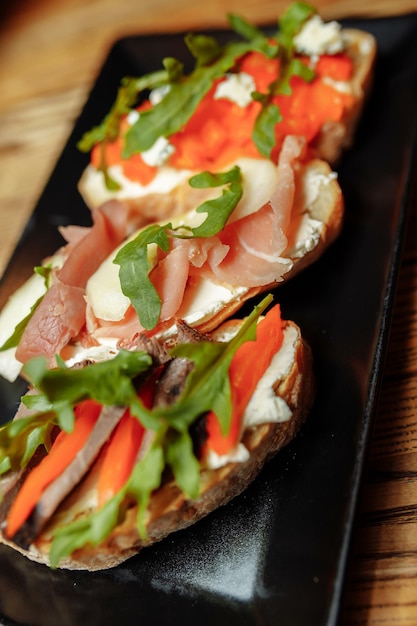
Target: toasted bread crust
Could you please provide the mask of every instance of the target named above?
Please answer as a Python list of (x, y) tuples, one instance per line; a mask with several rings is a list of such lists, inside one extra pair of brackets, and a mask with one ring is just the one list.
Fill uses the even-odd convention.
[[(302, 338), (298, 327), (292, 322), (284, 322), (284, 328), (292, 327), (297, 330), (292, 367), (284, 379), (276, 381), (275, 393), (283, 398), (292, 412), (292, 417), (286, 422), (264, 424), (249, 428), (244, 433), (243, 442), (250, 453), (248, 461), (231, 463), (217, 469), (201, 469), (201, 496), (196, 500), (187, 499), (173, 481), (167, 482), (152, 495), (148, 513), (147, 530), (147, 538), (143, 541), (138, 534), (136, 524), (136, 507), (130, 508), (123, 523), (117, 527), (103, 543), (96, 547), (87, 546), (74, 552), (71, 558), (62, 561), (58, 567), (70, 569), (86, 569), (90, 571), (114, 567), (137, 553), (143, 548), (163, 539), (168, 535), (189, 526), (241, 493), (257, 476), (266, 462), (293, 439), (304, 421), (311, 407), (314, 396), (314, 381), (311, 350)], [(14, 548), (32, 560), (49, 565), (48, 554), (50, 547), (50, 536), (47, 530), (29, 550), (24, 550), (0, 536), (0, 541)]]
[(350, 83), (351, 94), (353, 98), (352, 106), (346, 109), (341, 120), (337, 122), (330, 121), (325, 124), (312, 145), (318, 157), (325, 160), (334, 166), (338, 163), (344, 151), (352, 146), (359, 121), (366, 101), (372, 85), (373, 71), (376, 54), (376, 42), (374, 37), (367, 32), (356, 29), (344, 29), (343, 34), (348, 43), (347, 51), (353, 62), (353, 74)]

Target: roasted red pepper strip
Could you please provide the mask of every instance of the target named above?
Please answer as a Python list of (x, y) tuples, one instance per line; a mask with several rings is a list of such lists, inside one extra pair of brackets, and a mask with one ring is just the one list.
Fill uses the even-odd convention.
[[(126, 411), (111, 437), (108, 444), (102, 453), (102, 464), (100, 468), (98, 487), (98, 505), (101, 506), (124, 486), (131, 473), (146, 430), (136, 417), (132, 416), (129, 410)], [(139, 396), (146, 408), (152, 408), (155, 389), (155, 379), (151, 378), (139, 392)]]
[(227, 434), (222, 434), (219, 422), (215, 414), (210, 412), (207, 418), (207, 427), (208, 437), (206, 443), (206, 450), (210, 449), (220, 455), (227, 453), (237, 445), (240, 439), (243, 415), (257, 384), (269, 366), (273, 357), (281, 347), (283, 336), (282, 330), (280, 309), (279, 305), (275, 305), (258, 324), (256, 340), (247, 342), (240, 346), (233, 357), (229, 371), (229, 378), (231, 387), (232, 409), (231, 423)]
[(55, 440), (48, 455), (30, 473), (24, 482), (9, 512), (7, 519), (6, 536), (11, 538), (28, 518), (46, 487), (58, 477), (71, 462), (79, 451), (83, 448), (101, 412), (101, 405), (93, 400), (84, 400), (75, 409), (76, 417), (73, 432), (61, 431)]

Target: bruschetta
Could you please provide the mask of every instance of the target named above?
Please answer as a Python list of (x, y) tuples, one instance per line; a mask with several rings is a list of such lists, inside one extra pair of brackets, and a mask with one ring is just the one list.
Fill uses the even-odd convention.
[[(0, 540), (34, 560), (56, 567), (94, 570), (112, 567), (135, 555), (143, 548), (195, 522), (242, 492), (260, 471), (265, 462), (293, 438), (304, 421), (314, 399), (314, 382), (311, 353), (295, 323), (282, 320), (278, 304), (259, 317), (271, 299), (267, 297), (247, 319), (228, 321), (209, 336), (203, 336), (182, 322), (179, 343), (173, 348), (156, 339), (139, 338), (136, 352), (122, 353), (112, 361), (50, 371), (44, 364), (30, 364), (25, 373), (35, 386), (23, 402), (14, 421), (0, 430), (1, 466), (10, 465), (0, 482), (3, 494), (0, 510), (1, 529)], [(256, 367), (247, 368), (247, 359), (256, 362)], [(39, 448), (30, 444), (36, 439)]]
[(95, 128), (80, 141), (80, 147), (91, 154), (91, 161), (81, 177), (79, 189), (88, 206), (93, 208), (110, 199), (120, 199), (142, 215), (144, 222), (162, 219), (187, 211), (194, 199), (189, 192), (188, 180), (197, 172), (206, 170), (214, 172), (230, 169), (239, 158), (268, 158), (276, 163), (284, 139), (288, 134), (305, 137), (309, 148), (315, 156), (335, 166), (343, 151), (352, 144), (359, 119), (371, 85), (376, 52), (375, 38), (370, 34), (356, 29), (346, 29), (336, 22), (324, 22), (310, 5), (294, 2), (279, 21), (278, 32), (269, 36), (235, 16), (231, 16), (231, 25), (241, 37), (222, 46), (213, 39), (199, 34), (186, 36), (187, 46), (196, 59), (195, 70), (185, 75), (179, 62), (165, 61), (166, 69), (140, 78), (126, 78), (120, 89), (119, 97), (101, 126)]

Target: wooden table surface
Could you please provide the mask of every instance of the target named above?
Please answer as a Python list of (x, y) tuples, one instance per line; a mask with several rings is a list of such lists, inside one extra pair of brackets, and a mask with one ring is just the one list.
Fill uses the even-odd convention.
[[(15, 0), (9, 3), (1, 2), (0, 14), (0, 275), (3, 270), (92, 85), (112, 42), (122, 35), (150, 32), (163, 32), (224, 25), (226, 12), (237, 12), (253, 21), (264, 23), (274, 21), (288, 3), (274, 0), (217, 0), (204, 3), (186, 0)], [(417, 190), (413, 199), (393, 319), (391, 336), (375, 427), (354, 536), (340, 621), (343, 626), (364, 625), (417, 626)], [(417, 0), (321, 0), (315, 3), (325, 18), (403, 14), (417, 10)]]

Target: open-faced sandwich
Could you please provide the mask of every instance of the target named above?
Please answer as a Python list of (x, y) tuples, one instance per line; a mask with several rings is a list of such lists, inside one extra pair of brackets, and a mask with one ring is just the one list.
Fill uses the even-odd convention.
[(194, 205), (195, 199), (189, 188), (189, 178), (200, 171), (220, 172), (230, 170), (240, 158), (272, 160), (276, 164), (285, 136), (292, 135), (304, 137), (311, 153), (334, 166), (339, 160), (343, 150), (352, 145), (357, 125), (371, 85), (376, 49), (374, 36), (356, 29), (344, 29), (335, 21), (325, 23), (311, 6), (295, 2), (278, 23), (279, 29), (268, 36), (236, 16), (230, 16), (230, 25), (241, 37), (222, 46), (209, 36), (190, 34), (184, 39), (195, 61), (195, 70), (185, 75), (183, 65), (171, 58), (164, 59), (164, 69), (140, 78), (126, 78), (120, 88), (118, 98), (102, 124), (85, 135), (79, 145), (82, 150), (91, 153), (91, 161), (80, 180), (79, 190), (91, 209), (110, 199), (119, 199), (141, 212), (144, 220), (165, 219)]
[(166, 59), (162, 71), (123, 83), (115, 105), (103, 123), (82, 139), (82, 148), (92, 151), (91, 163), (81, 177), (80, 189), (91, 209), (92, 227), (63, 227), (64, 245), (35, 270), (34, 275), (12, 296), (0, 315), (0, 373), (11, 381), (21, 373), (31, 385), (13, 421), (0, 429), (1, 539), (33, 559), (56, 566), (93, 569), (113, 566), (175, 530), (182, 529), (244, 490), (267, 460), (294, 437), (312, 404), (313, 388), (312, 357), (295, 322), (282, 322), (278, 304), (268, 310), (269, 295), (246, 320), (226, 321), (248, 300), (281, 284), (317, 259), (341, 232), (344, 208), (342, 192), (332, 165), (351, 141), (371, 78), (375, 49), (374, 38), (358, 31), (345, 31), (335, 23), (324, 24), (311, 7), (297, 2), (287, 10), (275, 35), (268, 36), (234, 16), (231, 23), (243, 39), (223, 45), (204, 35), (186, 37), (197, 64), (189, 75), (178, 61)]
[(2, 480), (3, 501), (0, 507), (1, 530), (0, 539), (35, 560), (59, 567), (97, 569), (114, 566), (170, 533), (186, 527), (240, 493), (256, 476), (266, 461), (294, 437), (310, 409), (314, 390), (311, 355), (295, 324), (281, 321), (279, 305), (275, 305), (257, 322), (260, 314), (271, 298), (267, 298), (246, 320), (228, 321), (210, 336), (204, 336), (182, 323), (177, 345), (168, 349), (161, 341), (138, 337), (136, 351), (120, 352), (113, 360), (81, 367), (49, 370), (42, 359), (32, 361), (25, 368), (25, 373), (35, 386), (24, 399), (15, 419), (0, 431), (1, 465), (10, 467)]

